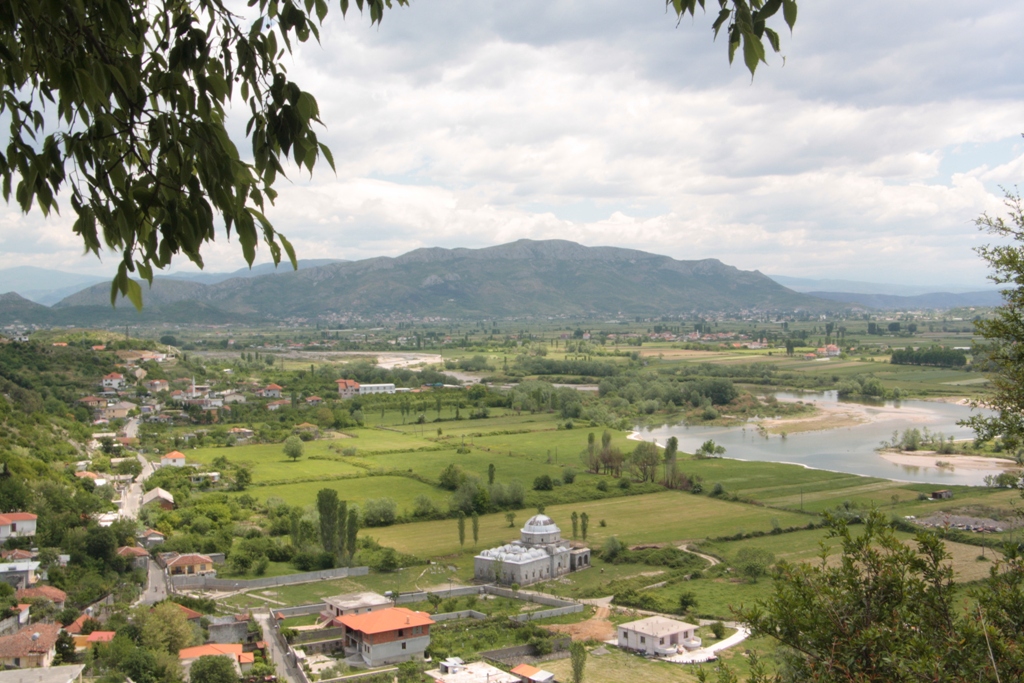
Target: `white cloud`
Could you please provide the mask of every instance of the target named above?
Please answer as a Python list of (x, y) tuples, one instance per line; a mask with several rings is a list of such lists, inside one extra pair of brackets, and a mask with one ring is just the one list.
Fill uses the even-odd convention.
[[(774, 55), (752, 83), (741, 65), (728, 66), (723, 42), (711, 43), (708, 16), (676, 25), (660, 0), (638, 3), (523, 0), (516, 3), (453, 1), (393, 10), (378, 28), (356, 15), (328, 18), (321, 46), (306, 44), (290, 60), (291, 75), (317, 96), (339, 172), (320, 165), (311, 179), (293, 169), (270, 216), (305, 258), (357, 258), (397, 254), (421, 246), (485, 246), (525, 237), (627, 246), (681, 258), (718, 258), (737, 267), (794, 275), (938, 283), (984, 282), (984, 266), (970, 251), (980, 240), (971, 219), (1001, 206), (997, 184), (1013, 184), (1024, 170), (1024, 151), (1017, 142), (1024, 114), (1017, 33), (1024, 7), (991, 1), (803, 3), (795, 35), (783, 34), (786, 62)], [(80, 253), (66, 217), (45, 221), (0, 210), (0, 247), (9, 261), (96, 271), (96, 263)], [(205, 253), (208, 269), (225, 270), (243, 266), (237, 245), (220, 237)], [(244, 128), (241, 108), (230, 122), (234, 131)]]

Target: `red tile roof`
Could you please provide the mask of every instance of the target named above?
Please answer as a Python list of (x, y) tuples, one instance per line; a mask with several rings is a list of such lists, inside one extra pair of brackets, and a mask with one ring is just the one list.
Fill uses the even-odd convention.
[(63, 629), (68, 633), (72, 635), (76, 635), (80, 633), (84, 625), (84, 622), (90, 617), (86, 614), (82, 614), (67, 626)]
[(182, 612), (187, 620), (200, 619), (203, 615), (199, 612), (191, 609), (181, 604), (177, 604), (178, 607)]
[(97, 643), (101, 642), (103, 643), (112, 641), (116, 635), (116, 631), (94, 631), (87, 636), (87, 643)]
[(12, 550), (8, 550), (0, 551), (0, 558), (8, 561), (29, 560), (33, 557), (32, 553), (29, 551), (21, 549), (16, 549)]
[(531, 677), (541, 672), (541, 670), (528, 664), (521, 664), (510, 670), (510, 673), (521, 676)]
[(24, 512), (12, 512), (0, 514), (0, 525), (8, 525), (13, 522), (29, 521), (33, 521), (37, 520), (37, 515)]
[(179, 651), (179, 659), (184, 660), (196, 659), (203, 656), (231, 655), (235, 656), (236, 660), (240, 659), (243, 653), (243, 645), (238, 643), (232, 644), (211, 644), (186, 648)]
[(270, 383), (272, 384), (267, 385), (266, 390), (281, 390), (283, 387), (274, 383)]
[(185, 459), (186, 456), (180, 452), (176, 451), (172, 451), (162, 456), (162, 458), (169, 459)]
[(16, 592), (16, 598), (19, 600), (29, 600), (39, 598), (46, 598), (56, 603), (65, 601), (68, 595), (63, 591), (54, 587), (45, 585), (22, 589)]
[(369, 634), (383, 633), (418, 626), (427, 626), (435, 623), (426, 613), (413, 611), (406, 608), (395, 607), (357, 615), (347, 615), (334, 618), (338, 622), (344, 624), (347, 628)]
[[(0, 658), (24, 657), (33, 654), (44, 654), (53, 649), (61, 628), (60, 624), (35, 624), (23, 628), (14, 634), (0, 637)], [(39, 638), (33, 639), (34, 634), (39, 634)]]
[(117, 554), (122, 557), (149, 557), (149, 552), (143, 548), (136, 546), (124, 546), (117, 549)]
[(212, 559), (208, 556), (197, 554), (184, 554), (186, 555), (181, 555), (171, 560), (167, 563), (167, 566), (189, 566), (203, 563), (212, 565)]

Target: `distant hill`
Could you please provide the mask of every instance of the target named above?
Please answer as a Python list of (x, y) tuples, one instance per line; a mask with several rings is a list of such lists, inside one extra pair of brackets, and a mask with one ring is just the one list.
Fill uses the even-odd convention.
[(48, 307), (31, 301), (14, 292), (8, 292), (0, 295), (0, 322), (7, 323), (19, 322), (27, 324), (52, 324), (56, 321), (56, 317)]
[(803, 278), (779, 275), (767, 275), (772, 279), (792, 290), (803, 293), (827, 292), (889, 295), (898, 296), (913, 296), (938, 292), (970, 293), (979, 290), (978, 285), (969, 285), (959, 286), (947, 284), (935, 285), (913, 285), (889, 283), (882, 283), (835, 279), (821, 279)]
[(106, 277), (72, 273), (30, 266), (19, 266), (0, 269), (0, 292), (16, 292), (26, 299), (40, 304), (51, 305), (89, 285), (107, 281)]
[[(657, 315), (698, 311), (759, 309), (786, 310), (798, 309), (825, 310), (832, 306), (818, 299), (790, 291), (757, 272), (742, 271), (714, 259), (683, 261), (634, 250), (606, 247), (586, 247), (569, 241), (523, 241), (481, 249), (419, 249), (395, 258), (381, 257), (245, 278), (234, 278), (210, 285), (165, 278), (144, 289), (147, 314), (165, 313), (168, 305), (193, 301), (228, 314), (253, 319), (313, 318), (325, 314), (353, 313), (365, 317), (399, 314), (454, 317), (503, 317), (569, 315)], [(109, 286), (105, 283), (83, 290), (57, 304), (53, 309), (67, 315), (73, 308), (109, 306)], [(126, 301), (118, 306), (131, 308)]]
[(959, 293), (940, 292), (911, 296), (899, 296), (879, 294), (868, 294), (845, 292), (828, 292), (820, 291), (808, 293), (812, 296), (833, 301), (859, 305), (869, 308), (884, 310), (948, 309), (962, 307), (993, 307), (1003, 304), (1002, 295), (997, 291), (983, 291)]
[[(285, 261), (276, 266), (272, 263), (259, 264), (249, 268), (244, 268), (231, 272), (200, 272), (194, 273), (186, 272), (171, 273), (160, 279), (187, 280), (207, 284), (214, 284), (235, 278), (242, 278), (294, 271), (289, 263)], [(335, 263), (341, 263), (347, 261), (336, 259), (299, 259), (297, 263), (297, 269), (302, 270)]]

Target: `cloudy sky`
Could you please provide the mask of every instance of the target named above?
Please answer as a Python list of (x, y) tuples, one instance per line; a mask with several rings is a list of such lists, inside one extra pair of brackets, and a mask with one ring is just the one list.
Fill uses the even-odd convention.
[[(971, 223), (980, 213), (1002, 211), (1000, 188), (1024, 180), (1024, 52), (1019, 49), (1024, 3), (989, 0), (803, 0), (793, 36), (781, 27), (784, 57), (773, 54), (752, 80), (741, 63), (729, 67), (724, 41), (712, 42), (710, 15), (677, 23), (660, 0), (413, 0), (412, 7), (389, 11), (379, 28), (357, 14), (328, 16), (321, 43), (302, 46), (288, 62), (292, 77), (318, 98), (326, 128), (320, 138), (333, 149), (338, 174), (323, 164), (311, 178), (292, 171), (269, 217), (294, 243), (301, 258), (357, 258), (399, 254), (422, 246), (483, 247), (523, 238), (572, 240), (585, 244), (630, 247), (683, 259), (716, 258), (740, 268), (800, 277), (986, 287), (986, 270), (971, 248), (990, 240)], [(48, 219), (0, 206), (0, 267), (31, 265), (104, 275), (113, 272), (117, 258), (84, 256), (70, 229), (72, 212)], [(244, 265), (237, 243), (221, 238), (206, 251), (207, 270), (232, 270)], [(231, 123), (241, 133), (242, 115)]]

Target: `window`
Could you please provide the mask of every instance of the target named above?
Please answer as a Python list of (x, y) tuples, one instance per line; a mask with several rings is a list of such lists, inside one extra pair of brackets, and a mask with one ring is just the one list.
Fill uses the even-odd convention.
[(407, 648), (406, 643), (404, 642), (402, 642), (402, 650), (406, 650)]
[(646, 637), (642, 636), (640, 638), (640, 643), (643, 644), (645, 643), (645, 638)]
[(399, 629), (398, 632), (398, 637), (404, 637), (404, 629)]

